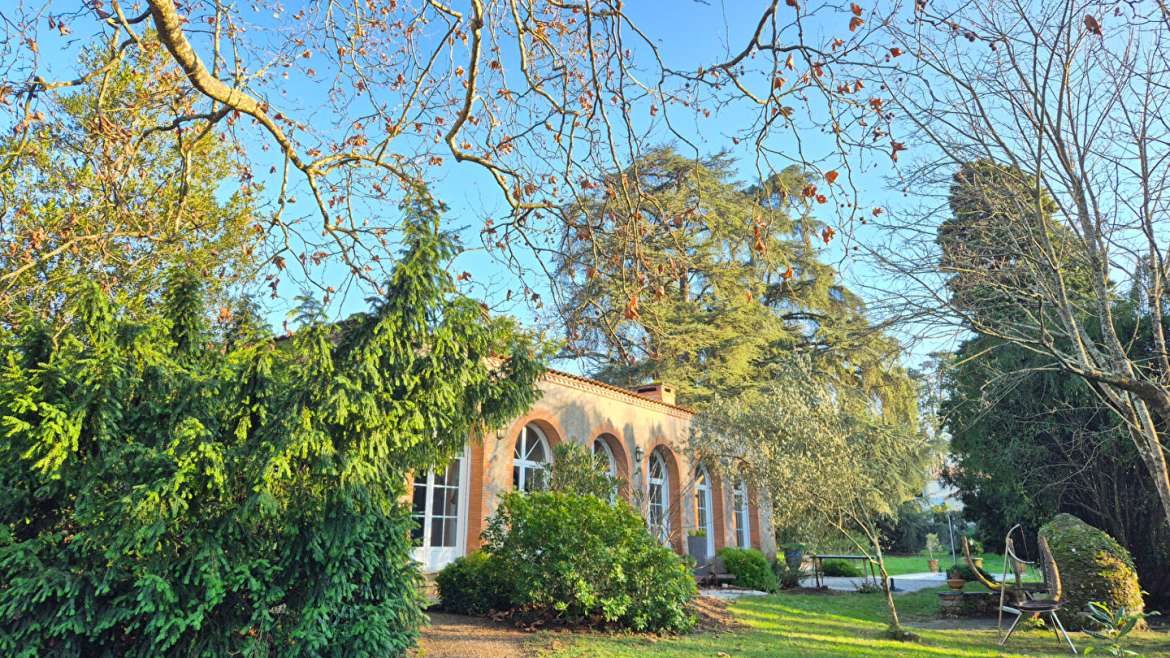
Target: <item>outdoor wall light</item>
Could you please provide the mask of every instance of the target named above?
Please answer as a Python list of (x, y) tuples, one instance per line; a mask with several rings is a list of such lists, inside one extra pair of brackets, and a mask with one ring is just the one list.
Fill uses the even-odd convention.
[(644, 459), (645, 455), (645, 450), (641, 446), (635, 447), (635, 461), (640, 462)]

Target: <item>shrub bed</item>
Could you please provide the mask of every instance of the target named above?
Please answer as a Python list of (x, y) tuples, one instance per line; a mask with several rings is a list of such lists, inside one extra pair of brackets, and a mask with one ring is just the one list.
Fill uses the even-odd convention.
[(755, 549), (745, 549), (730, 547), (725, 547), (717, 553), (724, 561), (727, 571), (735, 576), (734, 586), (769, 592), (775, 592), (779, 590), (779, 580), (770, 565), (763, 553)]
[(656, 541), (637, 512), (625, 502), (611, 504), (596, 497), (566, 492), (507, 493), (484, 533), (484, 554), (455, 562), (440, 574), (438, 583), (445, 608), (473, 612), (501, 609), (528, 621), (538, 619), (578, 625), (626, 628), (639, 631), (673, 632), (689, 630), (696, 622), (690, 604), (697, 591), (693, 577), (679, 556)]

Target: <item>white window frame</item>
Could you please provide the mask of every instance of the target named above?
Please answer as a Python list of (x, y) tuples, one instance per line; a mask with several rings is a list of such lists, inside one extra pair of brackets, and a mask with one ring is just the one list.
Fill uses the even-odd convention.
[(705, 531), (707, 552), (707, 556), (714, 556), (715, 552), (712, 486), (708, 470), (701, 464), (696, 470), (695, 477), (696, 492), (695, 499), (695, 519), (696, 527)]
[[(529, 423), (522, 428), (515, 445), (513, 456), (513, 486), (515, 491), (532, 491), (535, 487), (530, 483), (534, 482), (540, 484), (536, 474), (543, 470), (552, 459), (550, 444), (542, 430), (533, 423)], [(529, 459), (532, 451), (532, 445), (538, 441), (543, 449), (544, 461)]]
[[(670, 529), (669, 506), (670, 495), (669, 486), (669, 473), (666, 461), (660, 450), (654, 450), (648, 458), (647, 471), (647, 479), (648, 519), (651, 532), (657, 536), (661, 542), (665, 544), (669, 541)], [(656, 462), (659, 466), (659, 477), (654, 476)], [(658, 501), (655, 500), (654, 492), (657, 485), (659, 494)]]
[(751, 532), (750, 507), (747, 483), (742, 478), (736, 482), (733, 492), (733, 509), (735, 522), (736, 540), (737, 546), (741, 548), (751, 548)]
[[(412, 488), (412, 497), (418, 487), (423, 487), (425, 498), (424, 509), (421, 515), (415, 511), (412, 503), (412, 518), (421, 522), (422, 536), (420, 545), (414, 547), (412, 552), (414, 559), (423, 565), (423, 571), (428, 573), (438, 571), (447, 564), (466, 553), (466, 527), (469, 486), (469, 455), (466, 447), (462, 454), (455, 458), (460, 461), (457, 473), (458, 481), (457, 486), (435, 485), (435, 472), (418, 475)], [(442, 518), (444, 523), (455, 522), (455, 541), (453, 546), (432, 546), (433, 523), (437, 518)], [(434, 504), (436, 490), (441, 487), (456, 489), (456, 508), (454, 516), (449, 514), (435, 515)]]
[[(594, 455), (602, 454), (608, 463), (607, 473), (612, 478), (617, 478), (617, 460), (609, 443), (603, 436), (599, 436), (594, 439), (592, 450)], [(616, 487), (610, 493), (609, 499), (611, 503), (616, 503), (617, 497)]]

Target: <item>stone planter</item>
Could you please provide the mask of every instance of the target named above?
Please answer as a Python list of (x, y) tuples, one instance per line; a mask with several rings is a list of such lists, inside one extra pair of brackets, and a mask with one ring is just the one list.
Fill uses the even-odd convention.
[(966, 583), (965, 579), (961, 578), (948, 578), (946, 581), (951, 590), (957, 591), (961, 591)]
[(687, 536), (687, 548), (689, 555), (695, 558), (697, 565), (704, 565), (713, 557), (707, 554), (707, 538), (704, 536)]
[(784, 556), (785, 562), (790, 569), (798, 569), (802, 563), (803, 557), (803, 549), (796, 549), (794, 550), (784, 550)]
[(928, 562), (928, 568), (931, 573), (937, 573), (939, 570), (939, 560), (935, 559), (929, 559)]

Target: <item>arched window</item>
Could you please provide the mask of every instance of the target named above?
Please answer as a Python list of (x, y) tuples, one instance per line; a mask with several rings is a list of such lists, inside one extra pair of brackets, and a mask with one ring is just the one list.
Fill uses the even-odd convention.
[(513, 488), (518, 491), (532, 491), (544, 488), (544, 466), (548, 463), (550, 456), (548, 442), (541, 430), (532, 423), (524, 427), (515, 444), (513, 468)]
[(711, 484), (708, 472), (704, 466), (700, 465), (696, 470), (695, 477), (695, 528), (704, 531), (706, 537), (707, 555), (712, 557), (715, 553), (714, 540), (713, 504)]
[[(607, 465), (607, 473), (612, 478), (617, 478), (617, 462), (612, 450), (607, 441), (603, 437), (599, 437), (594, 440), (592, 450), (595, 457), (599, 457), (604, 460)], [(616, 487), (610, 492), (610, 503), (616, 502)]]
[(649, 523), (651, 532), (664, 543), (668, 541), (670, 532), (668, 511), (669, 507), (669, 481), (666, 463), (660, 452), (656, 450), (651, 454), (648, 467), (649, 497)]
[(751, 548), (751, 536), (749, 502), (747, 483), (741, 479), (736, 484), (733, 494), (733, 500), (734, 518), (737, 546), (743, 548)]

